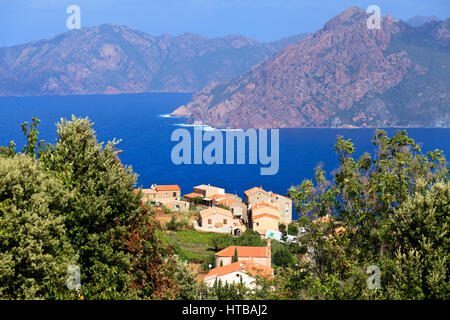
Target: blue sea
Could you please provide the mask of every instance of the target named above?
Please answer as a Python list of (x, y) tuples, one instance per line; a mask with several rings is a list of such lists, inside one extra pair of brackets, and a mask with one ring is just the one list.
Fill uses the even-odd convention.
[[(98, 140), (106, 142), (115, 138), (124, 140), (118, 146), (123, 151), (120, 156), (122, 163), (132, 166), (133, 170), (139, 174), (138, 185), (147, 188), (152, 184), (178, 184), (182, 190), (182, 194), (190, 193), (195, 185), (208, 184), (225, 188), (227, 193), (236, 193), (243, 198), (243, 190), (260, 185), (264, 188), (284, 195), (290, 186), (300, 184), (304, 178), (313, 178), (314, 168), (320, 163), (329, 173), (337, 167), (338, 161), (333, 147), (337, 136), (341, 135), (352, 140), (355, 144), (357, 156), (373, 150), (372, 138), (376, 129), (280, 129), (279, 172), (275, 175), (260, 175), (261, 164), (251, 165), (205, 165), (174, 165), (171, 160), (171, 150), (178, 142), (171, 142), (171, 135), (174, 130), (182, 127), (184, 119), (168, 117), (169, 113), (179, 106), (188, 103), (192, 94), (176, 93), (149, 93), (140, 94), (69, 96), (15, 97), (0, 98), (0, 145), (5, 146), (13, 139), (17, 145), (16, 150), (21, 150), (26, 141), (20, 127), (23, 122), (31, 122), (31, 118), (36, 115), (41, 121), (39, 128), (40, 139), (53, 143), (57, 137), (55, 123), (62, 118), (69, 119), (72, 114), (81, 117), (88, 117), (93, 121)], [(450, 153), (450, 129), (440, 128), (432, 129), (416, 128), (407, 130), (409, 135), (422, 145), (423, 152), (438, 148), (443, 150), (447, 157)], [(398, 129), (385, 129), (391, 135)], [(192, 132), (193, 128), (185, 127)]]

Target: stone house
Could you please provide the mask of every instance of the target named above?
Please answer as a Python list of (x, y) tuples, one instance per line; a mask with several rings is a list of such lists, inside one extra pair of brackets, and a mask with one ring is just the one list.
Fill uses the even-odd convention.
[[(244, 201), (247, 205), (249, 210), (251, 210), (253, 206), (259, 203), (264, 202), (276, 206), (278, 209), (279, 224), (280, 223), (287, 225), (292, 222), (292, 200), (284, 196), (265, 190), (260, 187), (254, 187), (244, 192)], [(244, 217), (244, 221), (248, 219), (248, 217)]]
[(273, 205), (261, 202), (254, 205), (251, 210), (250, 217), (250, 223), (253, 230), (258, 233), (261, 237), (265, 237), (266, 230), (274, 230), (278, 231), (279, 227), (279, 220), (278, 213), (279, 211), (277, 207)]
[(200, 226), (204, 228), (232, 228), (234, 224), (233, 218), (233, 214), (228, 210), (222, 208), (216, 207), (211, 207), (200, 211)]
[(249, 288), (252, 289), (256, 288), (255, 279), (257, 276), (262, 277), (271, 277), (274, 273), (274, 269), (270, 267), (253, 262), (248, 260), (236, 262), (224, 266), (212, 269), (210, 271), (206, 276), (204, 280), (207, 285), (211, 287), (218, 281), (237, 284), (242, 283)]
[(269, 238), (266, 247), (233, 246), (230, 246), (216, 253), (215, 254), (215, 259), (216, 267), (220, 267), (221, 263), (224, 266), (231, 264), (236, 250), (237, 250), (238, 261), (251, 261), (262, 265), (267, 267), (271, 267), (271, 241)]

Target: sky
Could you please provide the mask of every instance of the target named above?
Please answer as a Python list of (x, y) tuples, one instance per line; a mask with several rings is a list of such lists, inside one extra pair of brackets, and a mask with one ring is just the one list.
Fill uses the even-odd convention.
[(0, 47), (9, 46), (50, 37), (67, 31), (66, 22), (69, 15), (65, 12), (68, 6), (74, 4), (81, 8), (81, 26), (86, 27), (109, 23), (123, 24), (156, 36), (165, 33), (176, 35), (190, 32), (212, 37), (240, 34), (263, 42), (276, 40), (299, 33), (316, 31), (331, 18), (353, 5), (365, 9), (371, 5), (380, 6), (382, 17), (388, 13), (398, 19), (405, 20), (416, 15), (436, 16), (442, 19), (450, 18), (450, 0), (444, 0), (294, 0), (67, 0), (0, 0)]

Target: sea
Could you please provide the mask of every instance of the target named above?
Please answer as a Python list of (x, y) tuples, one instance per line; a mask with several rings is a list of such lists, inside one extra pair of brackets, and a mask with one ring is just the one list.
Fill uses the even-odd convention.
[[(356, 148), (355, 156), (374, 151), (374, 147), (371, 141), (376, 129), (315, 129), (307, 128), (279, 129), (279, 169), (276, 175), (261, 175), (261, 167), (267, 167), (260, 163), (252, 164), (226, 164), (174, 164), (171, 157), (172, 150), (179, 142), (170, 140), (174, 131), (183, 128), (192, 133), (194, 128), (185, 125), (185, 118), (168, 116), (174, 109), (189, 102), (192, 94), (186, 93), (144, 93), (138, 94), (66, 96), (15, 97), (0, 97), (0, 146), (7, 146), (11, 140), (17, 144), (16, 150), (21, 150), (26, 141), (19, 124), (30, 121), (34, 115), (41, 120), (38, 130), (40, 139), (50, 142), (55, 142), (57, 137), (55, 124), (62, 118), (70, 119), (72, 115), (79, 117), (87, 117), (93, 121), (98, 141), (107, 143), (115, 138), (122, 140), (118, 146), (122, 151), (119, 158), (123, 164), (131, 166), (138, 175), (137, 187), (149, 188), (153, 184), (176, 184), (180, 186), (182, 194), (190, 193), (195, 185), (208, 184), (224, 188), (226, 192), (236, 194), (243, 198), (243, 192), (255, 186), (261, 186), (265, 189), (284, 195), (291, 186), (299, 185), (304, 179), (311, 179), (314, 174), (314, 168), (320, 164), (327, 172), (330, 179), (338, 164), (334, 146), (337, 137), (342, 136), (353, 141)], [(450, 128), (408, 128), (407, 133), (420, 144), (424, 152), (439, 149), (443, 150), (448, 159), (450, 152)], [(387, 128), (386, 130), (390, 136), (400, 129)], [(221, 131), (225, 140), (226, 131)], [(203, 148), (210, 142), (203, 142)]]

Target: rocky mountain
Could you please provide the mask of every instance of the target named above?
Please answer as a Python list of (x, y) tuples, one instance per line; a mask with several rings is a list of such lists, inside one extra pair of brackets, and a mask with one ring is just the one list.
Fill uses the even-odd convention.
[(434, 126), (450, 127), (450, 19), (441, 22), (433, 21), (415, 28), (388, 15), (381, 20), (381, 29), (370, 29), (366, 26), (369, 14), (358, 8), (352, 7), (328, 21), (321, 29), (298, 42), (288, 46), (265, 62), (252, 68), (242, 75), (224, 82), (213, 83), (194, 95), (191, 103), (178, 109), (172, 114), (188, 116), (188, 122), (199, 120), (218, 128), (326, 127)]
[(199, 90), (213, 81), (223, 81), (240, 75), (252, 66), (265, 60), (284, 46), (299, 41), (304, 35), (298, 35), (271, 43), (260, 43), (244, 36), (234, 35), (221, 38), (208, 38), (189, 33), (177, 36), (163, 35), (156, 37), (122, 25), (106, 24), (99, 26), (72, 30), (47, 40), (42, 40), (12, 47), (0, 48), (0, 96), (98, 94), (153, 92), (191, 92)]
[(412, 27), (417, 27), (421, 26), (426, 23), (433, 21), (442, 21), (441, 19), (435, 16), (427, 16), (417, 15), (405, 21)]

